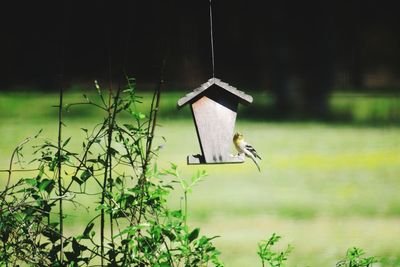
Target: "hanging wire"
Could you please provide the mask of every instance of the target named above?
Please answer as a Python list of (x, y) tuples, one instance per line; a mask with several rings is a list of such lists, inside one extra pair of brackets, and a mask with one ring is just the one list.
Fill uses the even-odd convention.
[(212, 0), (209, 0), (209, 7), (210, 25), (210, 33), (211, 45), (211, 49), (212, 67), (212, 76), (214, 79), (215, 75), (215, 66), (214, 51), (214, 47), (213, 30), (213, 24), (212, 7)]

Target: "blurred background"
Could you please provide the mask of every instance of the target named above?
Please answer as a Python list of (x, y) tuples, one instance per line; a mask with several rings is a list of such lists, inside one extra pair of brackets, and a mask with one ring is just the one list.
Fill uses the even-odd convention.
[[(397, 1), (385, 1), (378, 3), (372, 0), (330, 1), (230, 1), (218, 0), (213, 2), (215, 49), (215, 76), (240, 88), (270, 94), (272, 102), (261, 105), (262, 111), (252, 114), (262, 119), (306, 118), (350, 120), (362, 116), (349, 111), (350, 99), (361, 98), (364, 106), (373, 97), (383, 100), (368, 112), (369, 119), (398, 121), (400, 117), (396, 102), (400, 86), (399, 74), (400, 70), (400, 34)], [(115, 85), (124, 83), (124, 74), (136, 77), (141, 89), (151, 90), (157, 84), (162, 60), (166, 61), (165, 78), (167, 90), (185, 90), (196, 87), (212, 76), (209, 10), (209, 0), (189, 1), (178, 0), (122, 1), (103, 1), (66, 1), (16, 2), (3, 4), (1, 17), (2, 37), (0, 48), (2, 55), (0, 90), (49, 91), (57, 90), (62, 84), (65, 88), (91, 84), (94, 79), (107, 82), (111, 79)], [(331, 100), (340, 102), (339, 106), (331, 107)]]
[[(95, 79), (105, 88), (123, 86), (126, 75), (137, 78), (139, 94), (144, 96), (143, 112), (145, 111), (152, 91), (159, 82), (161, 63), (166, 60), (158, 137), (160, 145), (164, 136), (167, 140), (165, 148), (160, 154), (159, 165), (167, 167), (170, 161), (178, 164), (183, 176), (190, 176), (199, 168), (205, 168), (209, 175), (194, 191), (190, 199), (191, 224), (200, 227), (204, 234), (221, 236), (215, 241), (227, 266), (257, 266), (256, 243), (275, 232), (283, 236), (282, 247), (289, 243), (296, 247), (289, 259), (289, 266), (333, 266), (345, 253), (347, 248), (359, 245), (369, 254), (382, 257), (383, 266), (400, 266), (400, 197), (397, 189), (400, 185), (400, 20), (398, 13), (399, 4), (395, 1), (352, 0), (348, 1), (233, 1), (213, 0), (215, 64), (215, 76), (255, 97), (252, 105), (239, 108), (237, 127), (262, 155), (261, 173), (249, 162), (237, 165), (209, 166), (186, 166), (186, 155), (200, 153), (189, 109), (176, 111), (176, 100), (212, 77), (209, 8), (209, 1), (158, 0), (140, 1), (103, 1), (16, 1), (2, 4), (1, 13), (0, 119), (0, 169), (7, 169), (10, 152), (20, 141), (44, 128), (44, 136), (55, 138), (57, 133), (57, 93), (61, 87), (66, 90), (66, 103), (80, 101), (83, 93), (92, 94)], [(77, 107), (65, 115), (65, 136), (74, 136), (70, 144), (80, 148), (81, 127), (95, 124), (101, 116), (89, 108)], [(171, 197), (171, 205), (180, 206), (180, 191)], [(78, 225), (82, 218), (71, 215), (71, 225)]]

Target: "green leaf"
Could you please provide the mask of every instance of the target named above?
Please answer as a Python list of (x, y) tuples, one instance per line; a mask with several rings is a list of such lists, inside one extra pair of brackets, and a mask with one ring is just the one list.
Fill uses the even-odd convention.
[(158, 172), (158, 167), (156, 163), (155, 162), (153, 169), (153, 170), (154, 175), (155, 177)]
[(138, 120), (142, 120), (146, 118), (145, 114), (144, 114), (140, 112), (134, 112), (133, 110), (132, 115)]
[(79, 185), (83, 184), (83, 181), (78, 178), (79, 177), (73, 176), (72, 175), (72, 180), (79, 184)]
[(115, 238), (116, 238), (125, 234), (126, 234), (130, 233), (129, 234), (133, 235), (137, 232), (138, 228), (135, 226), (130, 226), (126, 228), (121, 231), (117, 234), (112, 237)]
[(34, 138), (38, 138), (38, 136), (42, 133), (43, 129), (40, 129), (36, 135), (35, 134)]
[(138, 128), (133, 126), (129, 124), (123, 124), (123, 126), (124, 126), (130, 131), (138, 131)]
[(80, 246), (76, 239), (74, 238), (73, 237), (72, 243), (72, 247), (75, 254), (78, 255), (80, 254)]
[(45, 192), (50, 193), (54, 187), (54, 183), (55, 184), (53, 180), (45, 179), (41, 181), (38, 186), (39, 191), (47, 191)]
[(66, 139), (62, 145), (62, 147), (64, 147), (68, 144), (71, 139), (71, 138), (70, 136), (67, 140)]
[(199, 235), (200, 232), (200, 228), (195, 228), (188, 236), (189, 243), (196, 239)]
[(166, 229), (162, 229), (162, 231), (163, 235), (167, 236), (170, 240), (170, 241), (174, 241), (176, 238), (175, 234), (170, 231)]
[(83, 233), (83, 237), (86, 239), (89, 238), (89, 234), (92, 229), (93, 229), (94, 225), (94, 223), (92, 222), (88, 224), (85, 229)]
[(172, 170), (176, 170), (178, 166), (175, 164), (171, 162), (170, 165), (171, 163), (171, 168)]
[(90, 101), (86, 94), (83, 94), (83, 96), (87, 102), (91, 102)]
[(45, 230), (41, 233), (46, 237), (53, 243), (54, 243), (58, 240), (60, 239), (60, 235), (56, 232), (52, 230), (48, 229), (43, 229)]
[(182, 211), (180, 210), (174, 210), (176, 211), (171, 211), (170, 214), (171, 216), (177, 218), (181, 218), (182, 216)]
[(209, 239), (204, 236), (203, 236), (199, 239), (198, 244), (199, 246), (203, 246), (207, 244), (209, 241)]
[(115, 181), (116, 184), (122, 186), (123, 184), (123, 180), (119, 177), (117, 177)]
[(111, 155), (114, 156), (117, 154), (119, 154), (119, 152), (115, 149), (111, 147), (110, 146), (109, 150), (108, 150)]
[(161, 174), (164, 175), (168, 175), (168, 174), (173, 176), (178, 177), (177, 173), (175, 172), (177, 171), (167, 170), (163, 170)]
[(24, 180), (25, 183), (32, 186), (36, 186), (37, 182), (37, 180), (32, 178), (28, 178)]
[(42, 160), (47, 161), (52, 161), (52, 157), (48, 156), (44, 156), (43, 158), (42, 156)]
[(189, 186), (186, 180), (181, 179), (180, 181), (182, 188), (186, 191), (187, 190)]
[(89, 170), (83, 170), (85, 171), (81, 174), (80, 179), (84, 182), (93, 175), (92, 174)]
[[(65, 252), (65, 255), (68, 260), (68, 261), (72, 262), (76, 262), (75, 261), (77, 257), (77, 255), (75, 253), (71, 252), (67, 252), (69, 251)], [(76, 266), (74, 265), (73, 265), (71, 266)]]

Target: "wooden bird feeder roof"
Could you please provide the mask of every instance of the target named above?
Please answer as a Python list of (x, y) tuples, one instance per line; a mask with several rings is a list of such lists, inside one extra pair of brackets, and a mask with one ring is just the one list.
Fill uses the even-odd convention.
[(214, 85), (216, 85), (221, 88), (228, 92), (237, 97), (238, 101), (242, 104), (248, 104), (252, 103), (253, 99), (252, 96), (248, 95), (242, 91), (241, 91), (234, 87), (224, 82), (217, 78), (212, 78), (208, 80), (208, 81), (192, 91), (185, 96), (180, 99), (179, 99), (177, 104), (179, 108), (189, 103), (195, 102), (198, 98), (204, 94), (206, 94), (207, 89), (208, 89)]

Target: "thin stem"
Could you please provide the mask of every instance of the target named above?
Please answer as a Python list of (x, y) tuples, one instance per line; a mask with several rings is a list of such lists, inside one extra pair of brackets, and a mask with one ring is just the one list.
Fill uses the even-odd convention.
[[(149, 158), (152, 148), (152, 143), (154, 138), (154, 134), (157, 123), (157, 115), (159, 110), (160, 102), (161, 89), (163, 85), (164, 81), (163, 75), (164, 77), (165, 60), (163, 60), (163, 63), (161, 75), (159, 84), (155, 93), (154, 94), (152, 103), (151, 107), (149, 123), (147, 144), (146, 145), (145, 166), (146, 168), (149, 163), (150, 157)], [(145, 167), (144, 170), (146, 169)]]
[(58, 174), (57, 172), (58, 178), (58, 187), (59, 191), (58, 192), (60, 197), (59, 200), (59, 223), (60, 227), (59, 231), (60, 237), (60, 260), (61, 266), (63, 265), (64, 257), (64, 248), (63, 227), (63, 198), (60, 196), (63, 196), (62, 183), (61, 170), (62, 172), (61, 155), (61, 148), (62, 126), (62, 116), (63, 94), (63, 89), (64, 88), (60, 87), (59, 97), (58, 116), (58, 143), (57, 156), (58, 160), (57, 165)]
[[(111, 148), (112, 138), (115, 121), (116, 115), (118, 111), (118, 105), (119, 97), (121, 89), (118, 88), (114, 101), (113, 106), (109, 106), (109, 112), (108, 116), (109, 118), (108, 122), (107, 143), (107, 152), (105, 166), (103, 183), (102, 190), (101, 205), (104, 205), (105, 201), (105, 197), (107, 192), (107, 178), (109, 178), (109, 171), (111, 160), (112, 155), (111, 154)], [(104, 243), (105, 235), (104, 237), (105, 223), (105, 216), (104, 207), (101, 210), (101, 217), (100, 221), (101, 225), (100, 234), (100, 254), (104, 257)], [(102, 256), (101, 265), (104, 266), (103, 258)]]
[[(73, 176), (77, 176), (78, 172), (80, 171), (82, 167), (87, 167), (84, 162), (85, 162), (85, 158), (86, 159), (91, 147), (96, 141), (98, 137), (102, 134), (105, 127), (106, 127), (104, 123), (101, 128), (88, 143), (86, 147), (81, 161), (78, 157), (74, 157), (79, 161), (79, 163)], [(72, 185), (74, 181), (71, 179), (70, 183), (68, 185), (65, 190), (66, 191), (68, 191)]]
[(160, 104), (160, 99), (161, 89), (163, 85), (164, 81), (164, 73), (165, 69), (166, 61), (167, 60), (163, 59), (161, 68), (159, 85), (158, 86), (154, 93), (149, 117), (149, 124), (147, 132), (146, 152), (144, 162), (142, 168), (142, 173), (139, 179), (139, 183), (141, 191), (140, 201), (139, 208), (139, 212), (138, 223), (140, 223), (142, 215), (143, 199), (145, 192), (144, 193), (145, 186), (144, 188), (146, 177), (146, 171), (148, 166), (150, 162), (150, 157), (152, 149), (152, 143), (154, 138), (154, 134), (157, 123), (157, 116)]
[(14, 159), (14, 158), (17, 153), (23, 146), (25, 144), (31, 140), (32, 138), (33, 137), (29, 137), (24, 140), (14, 149), (10, 159), (9, 165), (9, 169), (7, 170), (8, 174), (8, 176), (5, 188), (1, 195), (1, 198), (8, 191), (10, 183), (13, 170), (12, 167)]
[[(109, 122), (108, 137), (108, 141), (107, 156), (108, 160), (106, 160), (106, 167), (105, 172), (107, 172), (107, 163), (108, 165), (108, 178), (109, 192), (112, 193), (112, 158), (109, 152), (109, 148), (111, 147), (112, 134), (114, 129), (114, 121), (110, 121), (110, 115), (109, 117)], [(112, 67), (111, 54), (108, 49), (108, 55), (109, 65), (108, 63), (109, 71), (109, 88), (108, 107), (111, 112), (113, 95), (112, 89), (113, 87), (112, 78)], [(114, 240), (113, 235), (114, 237), (113, 222), (113, 212), (110, 212), (109, 216), (111, 245), (114, 250)], [(117, 95), (114, 104), (114, 111), (113, 116), (115, 121), (115, 116), (118, 111), (118, 97)], [(113, 264), (115, 264), (114, 260), (115, 259), (111, 258)], [(109, 200), (110, 207), (112, 204), (111, 200)], [(119, 96), (120, 87), (117, 93)], [(104, 184), (107, 188), (107, 183)], [(109, 111), (109, 115), (111, 114)], [(107, 174), (104, 175), (107, 176)]]
[[(28, 172), (41, 170), (37, 168), (34, 169), (15, 169), (11, 171), (13, 172)], [(5, 172), (9, 173), (10, 171), (11, 170), (6, 169), (8, 170), (3, 169), (1, 170), (0, 171), (1, 172)]]
[[(114, 234), (113, 215), (113, 211), (111, 211), (109, 215), (110, 225), (110, 236), (112, 249), (114, 249)], [(112, 158), (110, 158), (109, 163), (109, 178), (108, 176), (109, 184), (109, 190), (111, 194), (113, 189), (112, 170)], [(113, 205), (112, 198), (110, 198), (109, 203), (110, 207), (111, 206)], [(115, 265), (115, 258), (111, 258), (113, 264), (114, 263)], [(111, 129), (111, 137), (112, 135), (112, 130), (114, 129)]]
[(73, 106), (80, 105), (92, 105), (104, 111), (107, 111), (107, 109), (102, 106), (99, 105), (93, 102), (89, 101), (90, 102), (80, 102), (68, 104), (67, 109)]
[(188, 210), (188, 203), (187, 192), (185, 189), (184, 196), (184, 224), (185, 228), (187, 226)]
[[(187, 231), (188, 231), (187, 225), (188, 211), (188, 199), (187, 195), (188, 193), (186, 189), (184, 191), (184, 230)], [(187, 256), (185, 265), (188, 266), (189, 264), (189, 256)], [(190, 240), (186, 239), (186, 245), (189, 246), (189, 241)]]
[[(106, 257), (100, 254), (95, 250), (92, 249), (88, 247), (86, 247), (86, 249), (95, 255), (105, 259), (107, 259)], [(57, 232), (51, 228), (46, 228), (46, 229), (55, 233)], [(64, 239), (68, 239), (67, 237), (63, 236)], [(96, 217), (92, 219), (92, 221), (97, 218), (98, 217)], [(43, 222), (39, 222), (42, 224), (46, 226)]]
[[(109, 129), (108, 134), (108, 142), (107, 157), (109, 157), (109, 159), (107, 163), (107, 161), (106, 160), (106, 164), (108, 163), (109, 173), (108, 175), (109, 185), (109, 192), (112, 193), (112, 159), (111, 155), (109, 156), (109, 149), (111, 146), (112, 134), (114, 129), (114, 123), (110, 121)], [(112, 67), (111, 56), (110, 52), (108, 53), (109, 59), (109, 107), (111, 110), (112, 96), (113, 96), (112, 91), (113, 86), (112, 81)], [(113, 212), (110, 212), (109, 218), (110, 222), (110, 235), (112, 248), (114, 249), (114, 242), (113, 235), (114, 237), (113, 224)], [(113, 117), (117, 113), (118, 105), (118, 99), (115, 99), (115, 104)], [(111, 200), (110, 199), (109, 203), (110, 207), (112, 204)], [(110, 259), (114, 262), (111, 262), (115, 264), (114, 259)], [(106, 168), (105, 173), (107, 170)], [(117, 90), (120, 91), (120, 89)]]

